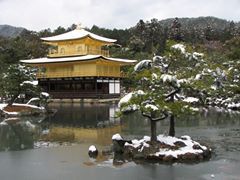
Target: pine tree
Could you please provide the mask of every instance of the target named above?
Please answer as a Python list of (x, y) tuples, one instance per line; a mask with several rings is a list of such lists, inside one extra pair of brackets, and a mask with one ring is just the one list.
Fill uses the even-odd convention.
[(4, 73), (1, 82), (2, 92), (2, 97), (4, 97), (9, 98), (8, 105), (12, 105), (14, 102), (21, 94), (25, 96), (25, 98), (29, 97), (33, 97), (39, 94), (39, 89), (33, 81), (35, 80), (35, 76), (33, 70), (28, 67), (18, 64), (13, 64), (15, 65), (10, 65), (10, 67), (8, 68), (6, 73)]

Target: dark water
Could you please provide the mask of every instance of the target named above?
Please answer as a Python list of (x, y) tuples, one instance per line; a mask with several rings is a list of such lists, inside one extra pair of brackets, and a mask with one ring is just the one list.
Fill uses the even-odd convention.
[[(131, 162), (120, 165), (113, 165), (112, 159), (98, 159), (96, 162), (88, 158), (87, 152), (90, 145), (94, 144), (101, 150), (111, 143), (111, 136), (115, 133), (119, 133), (126, 138), (140, 138), (144, 135), (149, 135), (149, 122), (136, 113), (121, 118), (114, 118), (114, 111), (117, 109), (115, 105), (97, 104), (57, 104), (51, 106), (59, 110), (54, 116), (46, 117), (39, 117), (17, 120), (10, 120), (11, 125), (0, 125), (0, 180), (38, 180), (42, 179), (61, 180), (74, 179), (104, 180), (112, 179), (116, 180), (129, 179), (148, 180), (155, 179), (184, 180), (201, 179), (240, 180), (240, 114), (236, 114), (220, 112), (213, 110), (207, 113), (205, 112), (195, 116), (187, 117), (179, 117), (176, 122), (176, 136), (189, 135), (195, 140), (205, 143), (212, 147), (214, 153), (212, 159), (209, 161), (196, 164), (175, 164), (171, 165), (157, 164), (136, 164)], [(39, 141), (39, 138), (54, 141), (70, 141), (75, 143), (71, 145), (60, 145), (59, 143), (53, 147), (48, 147), (34, 148), (34, 142)], [(158, 133), (167, 133), (168, 129), (168, 120), (158, 123)], [(49, 132), (48, 137), (42, 132)]]

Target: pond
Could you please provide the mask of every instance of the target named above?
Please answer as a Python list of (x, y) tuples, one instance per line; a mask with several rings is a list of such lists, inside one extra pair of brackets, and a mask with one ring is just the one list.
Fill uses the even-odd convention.
[[(51, 104), (51, 107), (59, 110), (56, 114), (46, 117), (40, 117), (24, 118), (19, 120), (15, 119), (8, 120), (10, 125), (0, 125), (0, 180), (10, 180), (14, 179), (23, 180), (39, 180), (45, 179), (52, 180), (81, 179), (98, 180), (113, 179), (117, 180), (128, 179), (148, 180), (155, 179), (178, 180), (205, 179), (224, 179), (240, 180), (240, 114), (224, 112), (216, 110), (205, 111), (195, 116), (179, 117), (176, 121), (176, 136), (189, 135), (195, 140), (205, 143), (212, 147), (213, 151), (213, 155), (210, 161), (194, 164), (186, 164), (176, 163), (171, 165), (163, 164), (137, 164), (133, 162), (125, 163), (121, 165), (113, 165), (112, 159), (101, 159), (96, 162), (88, 157), (87, 153), (89, 145), (94, 144), (101, 150), (107, 148), (111, 143), (111, 136), (116, 133), (120, 133), (125, 138), (140, 138), (144, 135), (149, 135), (150, 125), (148, 120), (142, 117), (136, 112), (120, 118), (113, 118), (118, 105), (110, 104), (64, 104)], [(158, 123), (158, 133), (168, 133), (169, 120), (166, 120)], [(48, 140), (53, 143), (41, 143), (40, 140)]]

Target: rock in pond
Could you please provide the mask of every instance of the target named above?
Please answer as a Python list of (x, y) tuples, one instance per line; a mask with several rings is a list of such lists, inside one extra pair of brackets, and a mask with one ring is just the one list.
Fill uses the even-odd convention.
[(89, 157), (94, 158), (96, 158), (98, 155), (98, 151), (96, 147), (97, 146), (91, 145), (89, 148), (88, 153)]

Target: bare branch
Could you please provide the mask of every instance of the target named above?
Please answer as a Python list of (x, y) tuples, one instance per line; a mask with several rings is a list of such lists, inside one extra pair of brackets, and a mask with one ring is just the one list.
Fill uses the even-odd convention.
[(178, 89), (174, 90), (164, 97), (166, 98), (166, 99), (176, 94), (177, 93), (179, 93), (180, 89), (181, 88), (176, 88)]
[(147, 114), (142, 111), (141, 113), (143, 114), (141, 115), (150, 119), (152, 119), (151, 115), (149, 114)]
[(154, 121), (158, 121), (166, 119), (168, 116), (168, 114), (167, 113), (163, 113), (163, 116), (161, 117), (153, 118), (150, 120)]
[(141, 111), (142, 115), (142, 116), (146, 117), (153, 121), (158, 121), (166, 119), (168, 116), (168, 114), (166, 112), (162, 112), (163, 116), (162, 117), (158, 117), (154, 118), (149, 114), (142, 112)]

